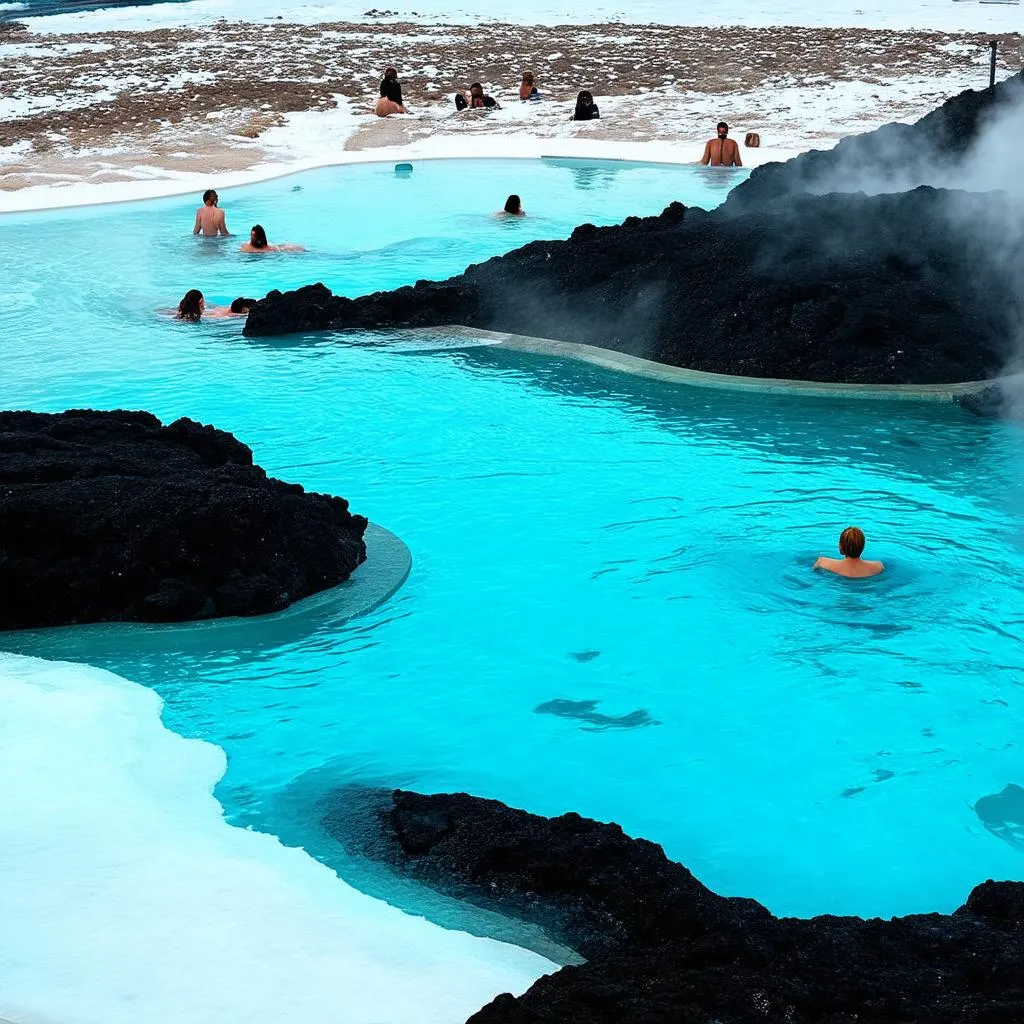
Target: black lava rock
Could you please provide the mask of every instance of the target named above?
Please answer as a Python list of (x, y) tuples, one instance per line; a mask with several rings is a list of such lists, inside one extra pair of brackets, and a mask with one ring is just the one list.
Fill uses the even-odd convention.
[(893, 124), (787, 162), (760, 167), (712, 214), (673, 202), (659, 218), (629, 218), (618, 227), (579, 226), (567, 241), (536, 242), (442, 282), (425, 282), (352, 300), (335, 297), (322, 285), (268, 296), (250, 312), (244, 332), (251, 337), (314, 330), (459, 325), (599, 346), (690, 369), (744, 376), (865, 384), (935, 384), (984, 380), (1000, 375), (1010, 359), (1024, 311), (1024, 258), (1020, 213), (1001, 193), (973, 194), (932, 186), (957, 184), (957, 167), (998, 113), (1024, 100), (1024, 73), (982, 92), (967, 91), (912, 125)]
[(955, 96), (913, 124), (891, 123), (871, 132), (842, 139), (833, 149), (808, 151), (784, 163), (768, 163), (754, 169), (748, 179), (731, 192), (724, 206), (736, 215), (784, 197), (802, 193), (849, 192), (905, 189), (923, 183), (937, 184), (956, 179), (959, 162), (979, 140), (984, 129), (991, 127), (999, 114), (1024, 101), (1024, 71), (986, 90), (969, 90)]
[(992, 197), (923, 187), (904, 194), (797, 196), (760, 207), (742, 217), (672, 205), (659, 218), (631, 218), (620, 227), (579, 227), (568, 241), (534, 242), (441, 283), (426, 282), (353, 300), (335, 297), (322, 285), (269, 296), (253, 308), (244, 331), (250, 336), (322, 328), (419, 327), (455, 324), (600, 346), (690, 369), (745, 376), (872, 384), (941, 383), (989, 379), (1003, 368), (1020, 310), (1021, 244), (992, 261), (986, 256), (992, 235), (979, 231), (972, 239), (951, 226), (1000, 218), (1004, 213)]
[(307, 492), (300, 486), (273, 479), (253, 463), (251, 450), (228, 433), (182, 418), (166, 426), (148, 412), (74, 410), (58, 414), (0, 411), (0, 630), (99, 621), (179, 621), (220, 616), (244, 616), (279, 611), (296, 600), (344, 581), (367, 556), (363, 540), (366, 518), (350, 514), (345, 499)]
[[(805, 920), (776, 918), (753, 900), (728, 899), (711, 892), (653, 843), (627, 837), (617, 825), (597, 823), (572, 813), (551, 820), (464, 794), (427, 796), (403, 791), (378, 795), (377, 803), (339, 789), (334, 795), (323, 823), (347, 848), (382, 860), (432, 886), (483, 906), (539, 923), (589, 959), (541, 979), (522, 996), (501, 995), (471, 1018), (470, 1024), (742, 1024), (758, 1021), (786, 1024), (992, 1024), (1024, 1020), (1024, 883), (988, 881), (974, 889), (964, 906), (951, 915), (926, 914), (888, 920), (827, 916)], [(376, 806), (374, 828), (364, 817)]]

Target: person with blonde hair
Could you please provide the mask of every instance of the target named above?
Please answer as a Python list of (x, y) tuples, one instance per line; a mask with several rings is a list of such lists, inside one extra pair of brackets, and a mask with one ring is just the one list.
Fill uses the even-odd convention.
[(523, 71), (521, 84), (519, 90), (519, 97), (521, 101), (535, 100), (541, 98), (535, 83), (535, 77), (532, 71)]
[(865, 578), (875, 576), (884, 571), (885, 565), (880, 561), (865, 560), (860, 558), (865, 546), (865, 535), (858, 527), (850, 526), (843, 530), (840, 536), (838, 546), (843, 558), (838, 559), (823, 556), (818, 558), (814, 564), (813, 569), (824, 569), (838, 575), (849, 578)]

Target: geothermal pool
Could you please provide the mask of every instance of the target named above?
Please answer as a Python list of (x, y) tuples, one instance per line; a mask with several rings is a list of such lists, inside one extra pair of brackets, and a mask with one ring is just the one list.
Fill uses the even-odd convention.
[[(974, 802), (1024, 778), (1018, 742), (1022, 721), (1024, 506), (1020, 426), (975, 419), (951, 406), (744, 394), (674, 386), (490, 345), (382, 334), (243, 340), (240, 320), (181, 325), (154, 314), (196, 285), (214, 302), (318, 280), (349, 295), (443, 275), (537, 237), (563, 237), (579, 222), (613, 223), (628, 213), (655, 213), (672, 199), (714, 205), (738, 179), (690, 167), (458, 161), (419, 165), (405, 180), (380, 165), (327, 170), (221, 194), (233, 232), (263, 222), (272, 240), (305, 243), (308, 254), (241, 256), (236, 244), (190, 238), (193, 198), (4, 218), (0, 250), (5, 408), (147, 408), (166, 421), (186, 415), (236, 433), (272, 475), (349, 498), (354, 509), (398, 534), (412, 550), (413, 571), (401, 591), (374, 611), (345, 623), (327, 611), (278, 629), (254, 619), (199, 631), (64, 630), (2, 635), (0, 649), (106, 668), (161, 695), (166, 728), (224, 749), (228, 768), (215, 792), (229, 820), (307, 848), (360, 889), (452, 924), (541, 948), (541, 941), (438, 905), (343, 855), (317, 831), (317, 800), (333, 786), (353, 784), (473, 792), (548, 815), (574, 809), (658, 842), (717, 892), (756, 897), (778, 914), (894, 914), (955, 908), (979, 880), (1021, 877), (1024, 836), (1010, 821), (998, 836), (978, 819)], [(78, 694), (81, 730), (68, 725), (35, 761), (33, 802), (59, 801), (70, 772), (52, 762), (133, 764), (139, 729), (134, 711), (91, 740), (89, 727), (132, 692), (90, 669), (63, 667), (60, 688)], [(811, 574), (810, 565), (853, 522), (890, 572), (859, 584)], [(21, 865), (64, 906), (74, 902), (76, 883), (40, 858)], [(6, 715), (5, 745), (35, 752), (30, 715)], [(509, 191), (520, 192), (531, 217), (511, 224), (490, 217)], [(184, 797), (168, 783), (150, 801), (168, 815)], [(167, 825), (151, 855), (174, 855), (181, 833)], [(5, 691), (9, 711), (30, 698), (19, 685)], [(185, 906), (207, 902), (200, 888), (176, 897)], [(59, 830), (38, 840), (53, 852), (66, 840)], [(515, 978), (544, 969), (507, 960)]]

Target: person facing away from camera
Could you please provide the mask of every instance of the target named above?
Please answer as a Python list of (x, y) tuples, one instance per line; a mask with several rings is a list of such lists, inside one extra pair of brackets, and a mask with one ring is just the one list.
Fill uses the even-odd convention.
[(718, 122), (716, 137), (707, 141), (700, 163), (704, 165), (717, 166), (731, 166), (742, 167), (742, 162), (740, 156), (739, 147), (736, 141), (728, 138), (729, 126), (725, 121)]
[(215, 189), (208, 189), (203, 195), (203, 205), (197, 209), (193, 232), (194, 236), (201, 234), (206, 237), (228, 236), (229, 232), (226, 226), (225, 212), (218, 208), (219, 197)]
[(866, 542), (864, 533), (858, 527), (850, 526), (843, 530), (840, 536), (838, 547), (842, 558), (838, 559), (824, 556), (818, 558), (814, 564), (813, 569), (822, 569), (847, 578), (865, 578), (875, 576), (884, 571), (885, 565), (880, 561), (865, 560), (861, 557)]
[(404, 104), (401, 85), (398, 79), (397, 70), (393, 67), (387, 67), (381, 80), (379, 89), (380, 97), (376, 103), (375, 112), (379, 117), (386, 117), (392, 114), (404, 114), (408, 112)]

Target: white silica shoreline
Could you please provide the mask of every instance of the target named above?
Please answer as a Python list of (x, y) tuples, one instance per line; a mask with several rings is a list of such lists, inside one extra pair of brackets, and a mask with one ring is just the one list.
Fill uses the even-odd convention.
[(284, 847), (275, 837), (228, 825), (212, 792), (227, 764), (221, 748), (169, 732), (160, 721), (162, 702), (155, 692), (99, 669), (0, 653), (0, 815), (5, 831), (0, 857), (0, 1016), (13, 1021), (88, 1024), (233, 1024), (262, 1019), (320, 1024), (459, 1024), (502, 991), (520, 993), (557, 966), (537, 954), (508, 944), (442, 928), (358, 892), (300, 849)]

